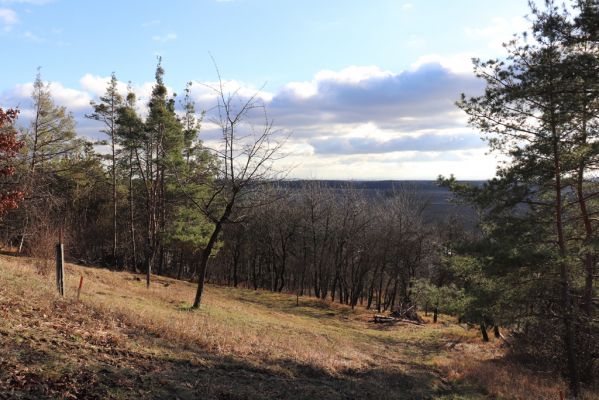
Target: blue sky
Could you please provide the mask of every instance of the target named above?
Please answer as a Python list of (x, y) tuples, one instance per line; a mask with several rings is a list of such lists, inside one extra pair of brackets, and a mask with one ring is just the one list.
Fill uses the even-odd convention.
[[(98, 127), (80, 118), (88, 110), (87, 104), (101, 92), (106, 78), (113, 70), (123, 82), (132, 81), (142, 97), (150, 90), (157, 54), (163, 55), (167, 86), (179, 93), (187, 81), (212, 82), (217, 78), (209, 54), (215, 57), (224, 79), (234, 87), (242, 87), (248, 94), (265, 84), (261, 94), (277, 127), (293, 133), (289, 142), (289, 162), (296, 166), (291, 176), (313, 178), (371, 179), (433, 179), (439, 174), (455, 173), (462, 178), (485, 178), (493, 175), (495, 159), (485, 153), (485, 145), (465, 123), (465, 119), (452, 104), (462, 91), (474, 93), (481, 88), (470, 72), (469, 59), (473, 56), (485, 58), (503, 55), (500, 43), (526, 27), (527, 0), (504, 0), (499, 8), (496, 2), (467, 0), (328, 0), (312, 1), (256, 0), (150, 1), (0, 0), (0, 39), (3, 44), (2, 78), (0, 82), (0, 107), (20, 106), (24, 111), (22, 122), (27, 123), (28, 91), (39, 65), (44, 79), (50, 81), (57, 102), (70, 108), (78, 119), (82, 136), (97, 137)], [(210, 96), (198, 88), (194, 93), (200, 108), (210, 108)], [(213, 140), (209, 124), (204, 139)]]

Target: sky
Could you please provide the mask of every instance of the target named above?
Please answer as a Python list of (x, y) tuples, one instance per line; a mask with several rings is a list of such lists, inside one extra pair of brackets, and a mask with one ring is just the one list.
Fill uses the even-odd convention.
[[(44, 80), (49, 82), (56, 103), (66, 106), (76, 118), (80, 136), (101, 140), (100, 125), (83, 117), (92, 110), (88, 104), (104, 92), (109, 75), (115, 71), (123, 92), (130, 81), (143, 106), (151, 90), (158, 55), (162, 57), (166, 83), (171, 93), (182, 93), (187, 82), (192, 82), (192, 95), (198, 109), (214, 110), (215, 97), (208, 87), (218, 81), (215, 62), (227, 89), (245, 97), (257, 92), (277, 130), (289, 136), (284, 149), (287, 158), (281, 160), (292, 178), (373, 180), (388, 179), (434, 179), (439, 175), (453, 174), (462, 179), (484, 179), (493, 177), (498, 157), (489, 153), (480, 133), (467, 126), (467, 118), (454, 104), (462, 92), (476, 96), (484, 86), (472, 73), (471, 58), (503, 57), (505, 52), (500, 43), (527, 29), (528, 0), (503, 0), (500, 7), (491, 0), (195, 0), (162, 1), (0, 0), (0, 40), (3, 56), (0, 65), (0, 108), (20, 107), (20, 123), (26, 127), (31, 106), (30, 94), (38, 66)], [(217, 128), (207, 120), (199, 137), (209, 144), (218, 140)]]

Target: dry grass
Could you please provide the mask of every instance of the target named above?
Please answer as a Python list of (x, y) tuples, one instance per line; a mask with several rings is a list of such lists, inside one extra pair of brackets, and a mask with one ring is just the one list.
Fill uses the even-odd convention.
[(484, 345), (477, 343), (471, 343), (459, 344), (454, 347), (455, 351), (459, 353), (460, 357), (442, 357), (434, 362), (449, 380), (456, 381), (464, 381), (474, 383), (480, 387), (484, 387), (490, 393), (501, 398), (529, 399), (559, 399), (559, 391), (565, 387), (564, 382), (560, 379), (555, 380), (537, 375), (517, 365), (511, 364), (502, 360), (503, 349), (499, 348), (501, 343), (497, 342)]
[[(230, 355), (266, 362), (278, 361), (290, 359), (326, 370), (332, 373), (347, 367), (361, 368), (367, 366), (372, 360), (369, 348), (356, 348), (346, 331), (336, 328), (340, 321), (329, 321), (331, 325), (318, 322), (316, 317), (284, 314), (280, 308), (270, 306), (278, 300), (286, 300), (265, 292), (234, 291), (223, 288), (208, 287), (201, 312), (189, 312), (189, 300), (193, 298), (195, 286), (163, 278), (155, 279), (150, 291), (145, 288), (145, 283), (128, 274), (114, 274), (99, 270), (84, 271), (84, 289), (83, 300), (108, 313), (117, 315), (128, 323), (162, 337), (184, 343), (192, 343), (217, 354)], [(73, 293), (75, 286), (73, 279), (68, 284), (69, 292)], [(82, 271), (77, 268), (69, 267), (69, 272)], [(248, 297), (255, 297), (255, 301), (247, 301)]]
[[(66, 268), (66, 299), (60, 299), (54, 294), (53, 277), (37, 275), (31, 259), (1, 256), (0, 263), (0, 337), (18, 338), (44, 357), (35, 374), (53, 382), (72, 375), (73, 386), (82, 385), (90, 398), (94, 388), (103, 387), (100, 398), (170, 398), (175, 392), (179, 398), (193, 398), (201, 394), (204, 398), (447, 398), (503, 398), (526, 399), (555, 398), (563, 382), (539, 378), (535, 374), (500, 361), (503, 351), (497, 344), (481, 345), (476, 331), (467, 331), (444, 316), (437, 325), (380, 327), (369, 322), (372, 312), (304, 298), (297, 307), (293, 296), (260, 291), (207, 286), (202, 310), (190, 312), (189, 307), (195, 292), (195, 284), (155, 276), (151, 289), (145, 289), (145, 282), (136, 275), (68, 264)], [(48, 362), (63, 363), (75, 371), (94, 371), (97, 380), (85, 387), (86, 377), (63, 371), (53, 377)], [(57, 356), (44, 348), (40, 336), (59, 335)], [(16, 380), (20, 356), (14, 355), (5, 363), (14, 370), (8, 379)], [(80, 276), (84, 277), (81, 304), (74, 301)], [(136, 380), (149, 365), (153, 366), (143, 375), (150, 383)], [(119, 365), (116, 373), (106, 366)], [(82, 389), (70, 389), (80, 397)], [(109, 384), (117, 376), (121, 383)]]

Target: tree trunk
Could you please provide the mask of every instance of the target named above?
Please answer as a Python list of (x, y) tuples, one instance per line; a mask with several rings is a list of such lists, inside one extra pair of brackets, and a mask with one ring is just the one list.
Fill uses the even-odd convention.
[(200, 307), (205, 281), (207, 269), (208, 260), (216, 242), (217, 237), (220, 232), (222, 225), (219, 220), (215, 226), (213, 232), (207, 245), (203, 251), (201, 256), (199, 268), (199, 275), (198, 286), (196, 294), (192, 308), (196, 309)]
[(135, 235), (134, 215), (133, 206), (133, 150), (131, 150), (129, 160), (130, 164), (129, 179), (129, 192), (128, 196), (129, 204), (129, 217), (131, 244), (131, 246), (133, 261), (132, 260), (134, 272), (138, 272), (138, 265), (136, 244)]
[(180, 250), (179, 262), (178, 266), (177, 279), (180, 280), (182, 275), (183, 265), (183, 254), (184, 254), (183, 250)]
[(158, 266), (157, 275), (163, 275), (163, 271), (165, 260), (165, 254), (164, 245), (161, 243), (159, 250), (159, 257)]
[(234, 251), (233, 262), (233, 286), (236, 288), (238, 285), (238, 267), (240, 255), (240, 244), (236, 243)]
[(151, 274), (155, 256), (155, 252), (151, 244), (152, 243), (148, 243), (148, 249), (146, 259), (146, 287), (149, 289), (151, 281)]
[(498, 325), (494, 325), (494, 337), (497, 338), (501, 338), (501, 336), (500, 332), (499, 327)]
[(483, 341), (484, 342), (489, 342), (489, 338), (487, 332), (485, 323), (484, 322), (480, 324), (480, 330), (482, 335)]
[(114, 124), (111, 128), (111, 139), (112, 161), (112, 214), (113, 219), (112, 252), (112, 261), (113, 267), (117, 268), (117, 259), (116, 261), (117, 253), (117, 190), (116, 167), (116, 154), (115, 145), (114, 128)]
[(380, 272), (378, 289), (377, 300), (377, 310), (380, 314), (381, 311), (383, 287), (383, 281), (385, 265), (385, 262), (383, 261)]
[(555, 122), (555, 116), (552, 115), (552, 129), (555, 183), (555, 219), (560, 257), (559, 263), (561, 287), (561, 295), (564, 330), (564, 343), (566, 352), (570, 384), (570, 388), (574, 397), (577, 398), (580, 392), (580, 388), (576, 358), (575, 330), (573, 318), (573, 310), (570, 292), (570, 286), (569, 269), (565, 260), (567, 255), (566, 244), (564, 233), (562, 218), (562, 198), (561, 169), (559, 143), (559, 139)]
[(221, 218), (216, 223), (211, 236), (201, 256), (200, 263), (200, 271), (197, 291), (192, 308), (197, 310), (200, 306), (206, 277), (208, 260), (216, 243), (224, 222), (227, 221), (232, 211), (233, 203), (232, 201), (227, 204)]

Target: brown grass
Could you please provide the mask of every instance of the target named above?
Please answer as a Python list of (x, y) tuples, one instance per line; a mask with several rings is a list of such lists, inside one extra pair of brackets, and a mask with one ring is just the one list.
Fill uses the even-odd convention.
[(559, 391), (566, 387), (563, 380), (536, 374), (520, 366), (504, 361), (502, 357), (504, 350), (500, 347), (501, 343), (497, 341), (489, 344), (471, 343), (459, 344), (454, 347), (455, 351), (459, 353), (459, 356), (439, 358), (435, 363), (449, 380), (469, 382), (485, 388), (487, 392), (501, 398), (528, 399), (559, 399)]
[[(498, 343), (481, 344), (476, 331), (467, 331), (444, 315), (438, 324), (380, 327), (371, 323), (372, 312), (306, 298), (301, 299), (297, 308), (294, 296), (208, 285), (201, 311), (188, 311), (196, 285), (156, 276), (149, 291), (138, 275), (68, 264), (66, 268), (66, 299), (58, 299), (53, 288), (53, 274), (42, 276), (35, 273), (32, 259), (2, 256), (0, 262), (0, 341), (18, 338), (29, 345), (32, 354), (44, 354), (34, 375), (54, 383), (71, 376), (71, 392), (80, 397), (83, 389), (88, 396), (103, 387), (100, 398), (170, 398), (175, 392), (179, 398), (248, 398), (493, 398), (534, 399), (555, 398), (563, 382), (538, 375), (502, 361), (503, 350)], [(18, 376), (23, 376), (21, 356), (13, 354), (5, 363), (17, 388)], [(41, 339), (45, 336), (59, 336), (58, 348), (48, 352)], [(80, 276), (84, 277), (81, 304), (74, 301)], [(50, 360), (53, 365), (63, 363), (68, 370), (49, 368)], [(120, 365), (118, 373), (111, 370), (113, 364)], [(87, 372), (97, 378), (90, 382)], [(24, 388), (27, 393), (37, 392)]]

